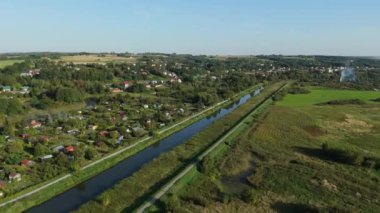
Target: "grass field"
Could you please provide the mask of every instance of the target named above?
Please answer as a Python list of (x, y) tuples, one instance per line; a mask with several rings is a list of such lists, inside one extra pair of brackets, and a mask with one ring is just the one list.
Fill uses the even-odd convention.
[(17, 63), (24, 61), (22, 60), (18, 60), (13, 59), (9, 60), (0, 60), (0, 69), (10, 65), (14, 65), (12, 64)]
[(370, 102), (360, 105), (318, 106), (314, 104), (337, 99), (345, 99), (358, 98), (366, 101), (378, 96), (376, 92), (349, 91), (343, 90), (317, 89), (306, 95), (289, 95), (270, 109), (267, 115), (263, 117), (260, 124), (247, 130), (216, 164), (218, 176), (211, 176), (198, 172), (194, 173), (188, 183), (183, 183), (172, 192), (175, 196), (165, 196), (158, 207), (162, 210), (171, 210), (187, 212), (380, 212), (380, 103)]
[(120, 63), (132, 63), (136, 62), (136, 57), (121, 57), (114, 55), (106, 55), (102, 56), (94, 55), (75, 55), (73, 56), (64, 56), (59, 59), (60, 60), (66, 62), (71, 62), (75, 64), (97, 63), (105, 63), (109, 62)]
[(285, 97), (283, 101), (279, 103), (279, 105), (291, 107), (303, 106), (316, 104), (332, 100), (352, 99), (357, 98), (369, 102), (371, 99), (380, 98), (380, 91), (365, 91), (349, 90), (327, 89), (312, 89), (310, 94), (305, 94), (289, 95)]

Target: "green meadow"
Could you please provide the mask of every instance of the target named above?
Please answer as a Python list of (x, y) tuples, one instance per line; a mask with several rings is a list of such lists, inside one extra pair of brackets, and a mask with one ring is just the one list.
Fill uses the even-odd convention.
[(364, 101), (369, 102), (373, 99), (380, 98), (380, 91), (365, 91), (353, 90), (331, 89), (320, 89), (312, 89), (310, 94), (294, 94), (296, 95), (289, 94), (278, 104), (282, 106), (295, 107), (312, 105), (332, 100), (356, 99), (360, 99)]
[[(262, 115), (254, 125), (241, 134), (222, 156), (214, 157), (214, 168), (212, 174), (200, 170), (192, 174), (191, 178), (186, 179), (178, 184), (150, 210), (154, 212), (160, 210), (179, 212), (380, 212), (380, 102), (369, 101), (380, 96), (380, 92), (370, 91), (355, 91), (318, 88), (313, 90), (308, 94), (287, 95)], [(366, 101), (362, 104), (324, 105), (315, 105), (322, 102), (346, 99), (358, 99)]]

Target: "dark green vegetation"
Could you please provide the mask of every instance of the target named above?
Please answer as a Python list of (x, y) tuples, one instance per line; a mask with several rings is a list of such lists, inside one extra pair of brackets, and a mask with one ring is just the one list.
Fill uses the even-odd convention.
[(141, 169), (130, 177), (125, 179), (98, 197), (98, 200), (89, 202), (80, 208), (78, 212), (101, 212), (105, 210), (111, 212), (130, 211), (139, 206), (152, 193), (159, 188), (168, 180), (194, 159), (233, 126), (238, 122), (258, 103), (280, 87), (284, 83), (277, 83), (268, 87), (262, 94), (236, 109), (225, 117), (219, 120), (194, 137), (184, 144), (178, 146), (171, 151), (162, 155), (150, 163), (146, 165)]
[(343, 100), (333, 100), (317, 104), (318, 105), (322, 105), (320, 106), (327, 105), (348, 105), (346, 104), (360, 105), (365, 104), (365, 101), (364, 101), (360, 99), (347, 99)]
[[(170, 210), (177, 212), (313, 212), (380, 212), (380, 196), (379, 191), (380, 171), (380, 105), (371, 101), (370, 95), (359, 97), (365, 103), (358, 105), (353, 104), (337, 105), (325, 105), (321, 106), (312, 104), (304, 94), (287, 96), (259, 118), (260, 122), (252, 127), (231, 144), (230, 149), (222, 155), (212, 155), (204, 160), (198, 169), (178, 183), (151, 211)], [(324, 99), (334, 99), (338, 96), (327, 89), (317, 90), (311, 89), (307, 96), (311, 96), (321, 93)], [(346, 94), (350, 91), (343, 91), (339, 94)], [(293, 104), (296, 99), (298, 103), (297, 107)], [(372, 92), (372, 95), (378, 95), (378, 92)]]

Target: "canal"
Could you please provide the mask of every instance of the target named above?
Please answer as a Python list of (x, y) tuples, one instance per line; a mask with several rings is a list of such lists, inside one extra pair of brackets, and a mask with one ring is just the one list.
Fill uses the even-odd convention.
[(247, 102), (251, 98), (257, 95), (262, 91), (258, 89), (253, 92), (242, 97), (238, 100), (230, 105), (219, 110), (211, 115), (196, 122), (169, 136), (154, 145), (148, 147), (134, 155), (125, 159), (111, 168), (102, 172), (99, 174), (56, 196), (37, 206), (31, 208), (26, 212), (33, 213), (56, 212), (60, 213), (73, 211), (88, 201), (94, 199), (103, 192), (123, 179), (128, 177), (141, 168), (144, 164), (148, 163), (161, 154), (169, 151), (175, 147), (185, 142), (202, 130), (206, 128), (214, 122), (228, 114), (234, 110), (239, 106)]

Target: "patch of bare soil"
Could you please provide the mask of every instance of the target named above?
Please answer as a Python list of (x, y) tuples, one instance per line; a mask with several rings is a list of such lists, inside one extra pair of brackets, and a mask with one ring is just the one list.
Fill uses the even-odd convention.
[(321, 136), (327, 133), (327, 132), (318, 126), (314, 125), (310, 125), (308, 126), (304, 126), (303, 129), (312, 136), (315, 137)]
[(372, 130), (374, 126), (371, 124), (370, 124), (363, 120), (361, 120), (350, 114), (345, 114), (346, 118), (341, 122), (325, 122), (325, 128), (330, 129), (328, 130), (336, 129), (340, 131), (350, 132), (357, 133), (370, 133)]

